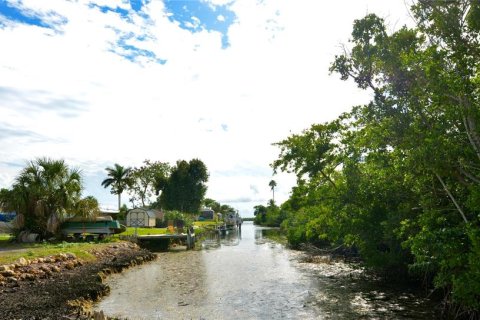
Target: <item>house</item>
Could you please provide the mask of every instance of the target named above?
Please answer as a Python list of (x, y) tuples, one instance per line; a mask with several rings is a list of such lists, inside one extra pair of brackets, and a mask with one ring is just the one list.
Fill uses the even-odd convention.
[(136, 208), (129, 211), (126, 216), (126, 225), (129, 227), (156, 227), (156, 219), (163, 220), (164, 216), (163, 212), (158, 210), (145, 208)]

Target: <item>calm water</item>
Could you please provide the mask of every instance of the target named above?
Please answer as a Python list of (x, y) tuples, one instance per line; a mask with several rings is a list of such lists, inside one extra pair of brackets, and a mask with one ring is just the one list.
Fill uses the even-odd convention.
[(215, 236), (203, 243), (203, 250), (160, 253), (158, 260), (111, 277), (108, 283), (111, 288), (111, 294), (97, 305), (97, 310), (103, 310), (107, 315), (132, 319), (316, 319), (433, 319), (433, 305), (419, 293), (396, 287), (386, 287), (364, 277), (361, 270), (342, 263), (302, 263), (302, 253), (290, 250), (267, 239), (268, 229), (256, 227), (247, 221), (243, 225), (241, 234), (235, 233), (222, 238)]

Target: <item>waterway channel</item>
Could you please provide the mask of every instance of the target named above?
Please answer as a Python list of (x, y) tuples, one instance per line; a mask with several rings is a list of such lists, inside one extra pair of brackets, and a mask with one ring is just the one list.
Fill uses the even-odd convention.
[(375, 281), (365, 275), (361, 268), (339, 262), (326, 261), (319, 263), (306, 263), (304, 253), (287, 249), (283, 245), (267, 239), (269, 229), (254, 226), (251, 222), (245, 222), (240, 233), (232, 232), (223, 237), (213, 236), (202, 243), (203, 250), (197, 250), (159, 253), (159, 258), (155, 261), (110, 277), (107, 283), (111, 288), (111, 293), (96, 306), (96, 310), (103, 310), (106, 315), (131, 319), (346, 319), (434, 319), (434, 304), (426, 298), (423, 292)]

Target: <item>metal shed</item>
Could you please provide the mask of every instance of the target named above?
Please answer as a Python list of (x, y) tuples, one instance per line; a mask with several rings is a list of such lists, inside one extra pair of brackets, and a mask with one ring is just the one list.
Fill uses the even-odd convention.
[(158, 212), (157, 210), (141, 208), (137, 208), (129, 211), (126, 216), (126, 225), (130, 227), (155, 227), (156, 223), (156, 220)]

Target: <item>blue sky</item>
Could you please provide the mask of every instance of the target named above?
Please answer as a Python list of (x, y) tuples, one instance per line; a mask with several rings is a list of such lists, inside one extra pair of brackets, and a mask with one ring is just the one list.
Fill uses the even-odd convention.
[[(118, 163), (127, 166), (140, 166), (145, 159), (174, 163), (180, 159), (201, 158), (210, 170), (207, 196), (237, 208), (245, 216), (252, 215), (254, 205), (266, 203), (272, 197), (268, 183), (272, 177), (271, 164), (279, 152), (272, 144), (317, 122), (331, 120), (354, 105), (368, 101), (369, 93), (358, 90), (353, 83), (343, 82), (328, 73), (329, 64), (341, 50), (340, 43), (347, 43), (354, 20), (374, 11), (388, 20), (392, 29), (399, 28), (408, 18), (403, 0), (350, 0), (323, 2), (316, 0), (206, 0), (192, 1), (152, 0), (0, 0), (0, 143), (0, 188), (10, 187), (15, 177), (27, 161), (44, 156), (65, 159), (67, 163), (82, 170), (85, 178), (85, 195), (95, 195), (104, 208), (116, 208), (116, 197), (99, 185), (105, 177), (105, 167)], [(293, 177), (282, 174), (272, 178), (277, 181), (275, 197), (279, 202), (286, 200), (294, 181)]]

